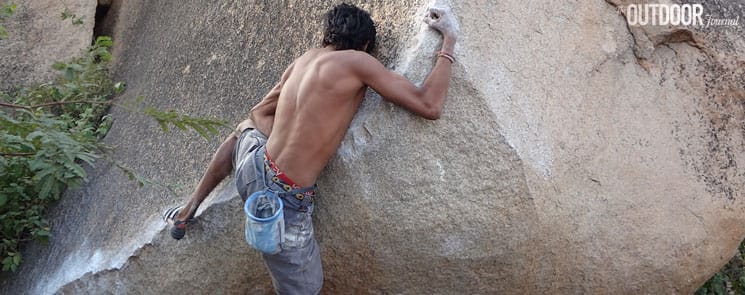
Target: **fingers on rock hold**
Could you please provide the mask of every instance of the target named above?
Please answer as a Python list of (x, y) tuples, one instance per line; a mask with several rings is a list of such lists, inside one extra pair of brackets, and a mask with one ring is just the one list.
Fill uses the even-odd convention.
[(433, 7), (429, 8), (429, 16), (433, 18), (434, 19), (439, 19), (444, 13), (445, 15), (445, 9), (437, 7)]

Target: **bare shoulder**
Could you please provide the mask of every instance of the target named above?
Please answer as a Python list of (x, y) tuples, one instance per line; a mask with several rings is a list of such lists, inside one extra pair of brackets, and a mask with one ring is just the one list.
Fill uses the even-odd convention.
[(372, 56), (364, 52), (355, 50), (342, 50), (340, 51), (335, 51), (329, 53), (328, 57), (336, 63), (342, 64), (346, 66), (349, 66), (354, 68), (358, 67), (369, 66), (372, 64), (381, 64), (378, 60)]

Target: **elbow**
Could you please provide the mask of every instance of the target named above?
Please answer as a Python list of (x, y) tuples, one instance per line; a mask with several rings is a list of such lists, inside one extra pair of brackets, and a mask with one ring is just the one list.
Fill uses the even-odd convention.
[(421, 114), (423, 118), (430, 120), (436, 120), (440, 119), (442, 112), (442, 108), (432, 107), (431, 107)]
[(254, 121), (264, 119), (262, 118), (271, 117), (274, 115), (274, 110), (271, 110), (263, 108), (255, 108), (250, 111), (250, 118), (254, 120)]
[(422, 99), (421, 111), (420, 115), (424, 118), (431, 120), (439, 120), (443, 111), (444, 103), (444, 98), (432, 97), (428, 98), (426, 97)]

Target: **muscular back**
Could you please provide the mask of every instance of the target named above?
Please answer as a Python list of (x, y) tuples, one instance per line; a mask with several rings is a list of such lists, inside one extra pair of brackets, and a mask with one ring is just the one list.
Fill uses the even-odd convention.
[[(313, 184), (324, 167), (336, 151), (344, 136), (368, 86), (377, 92), (385, 99), (427, 119), (435, 120), (440, 117), (447, 94), (452, 62), (438, 57), (432, 70), (419, 88), (404, 77), (387, 69), (376, 59), (363, 51), (349, 50), (335, 51), (333, 45), (318, 49), (312, 49), (297, 59), (285, 72), (280, 81), (251, 112), (251, 122), (262, 132), (269, 135), (267, 146), (268, 153), (289, 178), (301, 186), (309, 186)], [(447, 35), (443, 37), (442, 51), (452, 53), (456, 39)], [(446, 20), (444, 15), (439, 20)]]
[(349, 59), (351, 51), (334, 51), (329, 48), (322, 48), (308, 51), (294, 62), (283, 76), (282, 81), (278, 84), (279, 92), (271, 133), (267, 145), (267, 153), (285, 173), (299, 185), (304, 186), (312, 185), (324, 167), (337, 150), (364, 95), (365, 87), (360, 78), (353, 74), (349, 66), (345, 64)]

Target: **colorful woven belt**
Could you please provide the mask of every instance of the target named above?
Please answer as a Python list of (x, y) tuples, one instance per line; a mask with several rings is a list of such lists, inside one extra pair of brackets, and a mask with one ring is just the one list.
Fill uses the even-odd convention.
[[(285, 191), (289, 191), (302, 188), (293, 181), (276, 165), (267, 152), (265, 152), (264, 157), (265, 171), (273, 171), (275, 175), (272, 177), (272, 181), (282, 187)], [(306, 197), (310, 197), (312, 201), (316, 191), (312, 190), (303, 193), (299, 193), (295, 194), (295, 199), (302, 200)]]

